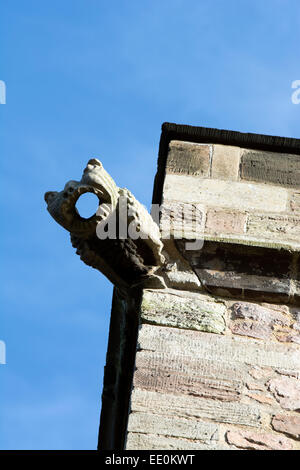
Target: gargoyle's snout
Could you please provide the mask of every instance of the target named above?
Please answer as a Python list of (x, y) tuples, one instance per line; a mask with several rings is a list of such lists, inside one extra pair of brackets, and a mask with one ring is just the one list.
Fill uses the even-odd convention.
[(46, 203), (49, 204), (58, 193), (59, 192), (53, 191), (49, 191), (45, 193), (44, 198)]
[(95, 158), (93, 158), (88, 161), (88, 165), (92, 165), (96, 167), (102, 168), (102, 164), (99, 159)]

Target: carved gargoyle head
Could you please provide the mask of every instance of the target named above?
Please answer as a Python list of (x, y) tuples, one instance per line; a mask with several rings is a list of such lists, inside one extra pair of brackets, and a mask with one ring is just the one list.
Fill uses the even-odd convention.
[[(149, 282), (155, 278), (157, 284), (161, 285), (154, 274), (164, 262), (162, 251), (163, 245), (160, 239), (159, 229), (147, 211), (134, 197), (127, 189), (120, 189), (103, 167), (100, 161), (94, 158), (88, 162), (80, 181), (69, 181), (61, 192), (46, 192), (45, 197), (48, 211), (55, 220), (71, 234), (71, 242), (84, 262), (105, 274), (115, 285), (131, 287), (143, 282)], [(94, 193), (99, 199), (99, 208), (93, 216), (87, 219), (81, 217), (76, 208), (76, 203), (80, 196), (87, 192)], [(101, 238), (97, 230), (100, 223), (102, 228), (112, 220), (112, 215), (116, 224), (116, 236)], [(120, 223), (136, 228), (137, 232), (141, 231), (142, 236), (133, 237), (120, 235), (118, 231)]]
[(90, 160), (84, 170), (83, 175), (80, 181), (76, 181), (72, 180), (67, 182), (63, 190), (59, 192), (50, 191), (45, 193), (45, 200), (47, 204), (47, 208), (52, 217), (67, 230), (75, 235), (82, 236), (86, 236), (95, 231), (97, 225), (104, 216), (104, 211), (100, 216), (100, 212), (96, 213), (91, 217), (87, 219), (81, 217), (76, 208), (76, 203), (81, 195), (88, 192), (93, 193), (98, 197), (99, 204), (109, 204), (114, 210), (116, 206), (118, 198), (118, 188), (111, 177), (104, 169), (100, 161), (94, 158)]

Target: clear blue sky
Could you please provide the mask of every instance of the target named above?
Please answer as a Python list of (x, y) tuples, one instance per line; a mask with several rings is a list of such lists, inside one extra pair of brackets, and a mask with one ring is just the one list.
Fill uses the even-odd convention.
[(52, 220), (46, 210), (43, 195), (46, 190), (60, 190), (67, 180), (79, 178), (88, 159), (97, 155), (120, 186), (127, 187), (149, 208), (155, 172), (161, 123), (165, 121), (243, 131), (299, 137), (300, 105), (291, 104), (292, 82), (300, 78), (300, 0), (117, 0), (109, 2), (101, 0), (2, 0), (0, 24), (0, 77), (7, 85), (7, 104), (0, 107), (1, 203), (1, 319), (0, 338), (7, 343), (7, 365), (0, 365), (1, 449), (95, 449), (97, 442), (103, 372), (107, 343), (112, 287), (101, 274), (84, 265), (75, 254), (66, 232)]

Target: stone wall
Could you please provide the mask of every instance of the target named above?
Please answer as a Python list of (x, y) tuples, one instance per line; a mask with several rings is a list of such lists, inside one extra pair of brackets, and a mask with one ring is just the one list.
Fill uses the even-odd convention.
[(174, 290), (164, 291), (145, 291), (141, 311), (141, 325), (139, 333), (131, 405), (128, 427), (127, 449), (224, 449), (228, 448), (261, 449), (287, 449), (300, 448), (300, 395), (300, 321), (298, 308), (283, 305), (251, 303)]
[(228, 241), (252, 245), (273, 247), (280, 246), (295, 251), (299, 251), (300, 245), (300, 156), (260, 151), (256, 151), (221, 145), (193, 144), (188, 142), (170, 141), (163, 195), (163, 204), (165, 209), (175, 203), (193, 203), (203, 206), (203, 228), (207, 239)]
[[(300, 238), (300, 156), (212, 143), (195, 143), (172, 139), (168, 147), (162, 196), (163, 212), (161, 220), (162, 232), (167, 221), (167, 215), (173, 209), (172, 239), (168, 241), (168, 253), (175, 253), (166, 273), (167, 289), (145, 289), (142, 294), (139, 329), (127, 431), (126, 449), (226, 449), (283, 450), (300, 449), (300, 269), (299, 262)], [(190, 202), (201, 212), (200, 225), (186, 227), (186, 240), (182, 240), (177, 232), (180, 221), (176, 219), (176, 206)], [(205, 241), (202, 250), (187, 250), (185, 241), (199, 238), (199, 229)]]

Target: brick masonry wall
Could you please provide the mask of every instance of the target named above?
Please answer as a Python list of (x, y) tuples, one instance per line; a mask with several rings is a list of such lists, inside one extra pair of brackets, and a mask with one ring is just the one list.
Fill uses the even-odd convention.
[[(184, 257), (189, 269), (178, 263), (167, 275), (168, 289), (144, 290), (140, 311), (140, 325), (127, 430), (126, 449), (184, 449), (195, 450), (207, 449), (300, 450), (300, 277), (299, 260), (300, 236), (300, 156), (250, 150), (228, 146), (170, 141), (164, 186), (161, 228), (163, 233), (171, 212), (172, 222), (173, 248)], [(201, 251), (187, 251), (182, 240), (180, 210), (184, 203), (191, 203), (196, 208), (184, 222), (185, 239), (199, 238), (200, 231), (206, 240)]]

